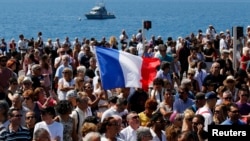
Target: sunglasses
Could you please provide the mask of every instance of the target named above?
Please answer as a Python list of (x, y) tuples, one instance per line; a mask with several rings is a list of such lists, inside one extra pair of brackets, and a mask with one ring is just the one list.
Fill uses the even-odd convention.
[(20, 114), (18, 115), (14, 115), (11, 117), (18, 117), (16, 118), (21, 117), (23, 116)]
[(93, 87), (90, 86), (86, 86), (85, 89), (91, 89)]
[(244, 96), (249, 97), (249, 95), (247, 94), (243, 94), (240, 96)]
[(187, 73), (189, 74), (188, 75), (193, 76), (195, 75), (191, 73)]
[(160, 52), (166, 52), (166, 50), (160, 50)]
[(31, 98), (29, 97), (23, 97), (24, 100), (29, 100)]
[(235, 113), (239, 113), (239, 110), (234, 110), (236, 111), (231, 111), (229, 112)]
[(130, 117), (133, 119), (139, 119), (139, 116), (132, 116), (134, 117)]
[(196, 122), (192, 122), (193, 125), (197, 126), (197, 125), (201, 123)]
[(233, 98), (231, 97), (226, 97), (222, 99), (230, 100)]
[(34, 119), (36, 117), (32, 116), (27, 117), (25, 118), (29, 120), (30, 119)]
[(214, 113), (219, 113), (220, 111), (219, 110), (215, 110)]

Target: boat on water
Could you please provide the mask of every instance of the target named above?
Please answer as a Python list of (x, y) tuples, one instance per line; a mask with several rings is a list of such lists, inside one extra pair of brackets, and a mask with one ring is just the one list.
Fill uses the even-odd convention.
[(114, 14), (107, 11), (105, 5), (102, 3), (100, 3), (98, 4), (92, 8), (90, 12), (86, 14), (85, 15), (87, 19), (114, 19), (115, 17), (115, 15)]

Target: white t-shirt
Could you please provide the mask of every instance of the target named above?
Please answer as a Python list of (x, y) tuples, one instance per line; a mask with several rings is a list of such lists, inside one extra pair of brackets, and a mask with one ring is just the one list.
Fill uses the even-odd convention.
[[(70, 79), (72, 80), (69, 82), (64, 79), (65, 78), (60, 78), (58, 82), (58, 85), (62, 84), (64, 88), (65, 87), (69, 87), (75, 85), (75, 83), (74, 79)], [(58, 99), (61, 100), (66, 100), (66, 96), (67, 92), (59, 90), (59, 87), (57, 91), (58, 97)]]
[(55, 121), (51, 124), (49, 125), (47, 124), (43, 121), (36, 123), (34, 130), (35, 133), (37, 129), (42, 128), (46, 129), (49, 133), (51, 138), (51, 140), (53, 140), (58, 136), (60, 137), (60, 141), (63, 141), (63, 125), (60, 123)]

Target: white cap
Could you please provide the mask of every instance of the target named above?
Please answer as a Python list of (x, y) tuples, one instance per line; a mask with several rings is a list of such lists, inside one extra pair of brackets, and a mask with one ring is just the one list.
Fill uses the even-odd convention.
[(156, 46), (153, 48), (158, 50), (159, 48), (159, 46)]
[(26, 76), (26, 78), (25, 76), (22, 82), (22, 83), (27, 82), (29, 82), (33, 83), (33, 82), (30, 77)]

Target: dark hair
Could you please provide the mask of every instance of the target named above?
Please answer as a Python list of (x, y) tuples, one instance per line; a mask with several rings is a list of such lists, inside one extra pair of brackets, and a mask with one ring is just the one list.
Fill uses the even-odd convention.
[(83, 123), (84, 124), (86, 122), (93, 123), (94, 124), (98, 124), (99, 123), (99, 119), (95, 116), (89, 116), (87, 117), (86, 117)]
[(110, 125), (111, 123), (109, 122), (113, 119), (116, 119), (113, 117), (108, 117), (104, 119), (102, 123), (101, 123), (99, 128), (99, 132), (102, 134), (106, 132), (106, 126)]
[(164, 86), (164, 82), (162, 78), (155, 78), (153, 81), (153, 85), (157, 84), (161, 84), (159, 85)]
[(231, 111), (231, 107), (239, 109), (238, 105), (235, 103), (229, 103), (231, 104), (227, 105), (227, 111)]
[(192, 131), (184, 131), (180, 133), (178, 137), (179, 139), (182, 135), (186, 140), (187, 138), (187, 141), (194, 141), (195, 140), (194, 133), (193, 135)]
[(17, 80), (15, 77), (11, 77), (10, 79), (9, 77), (9, 83), (11, 84), (18, 81)]
[(118, 98), (116, 102), (117, 105), (127, 105), (128, 102), (126, 98)]
[(115, 104), (117, 101), (118, 97), (116, 96), (112, 96), (108, 98), (108, 102), (111, 103)]
[(200, 114), (195, 114), (193, 118), (196, 118), (194, 117), (198, 118), (198, 119), (200, 122), (200, 124), (204, 125), (205, 121), (205, 118)]
[(48, 107), (44, 109), (41, 110), (41, 114), (45, 114), (46, 113), (50, 115), (52, 115), (53, 119), (56, 115), (56, 113), (54, 107), (50, 107), (52, 106)]
[(58, 114), (61, 115), (67, 114), (72, 111), (73, 107), (70, 101), (66, 100), (63, 100), (59, 101), (55, 108)]
[(166, 61), (162, 61), (160, 66), (161, 70), (165, 70), (166, 68), (170, 68), (170, 63)]
[(145, 108), (151, 109), (155, 111), (157, 108), (158, 104), (156, 100), (152, 99), (148, 99), (145, 103)]
[(10, 108), (8, 112), (8, 116), (12, 116), (11, 117), (13, 116), (13, 111), (20, 111), (20, 109), (16, 108)]
[(44, 62), (47, 61), (45, 60), (49, 58), (48, 55), (44, 54), (41, 58), (41, 59), (43, 62), (42, 66), (41, 67), (45, 68), (47, 71), (49, 69), (49, 65), (48, 62)]
[(0, 109), (4, 111), (3, 114), (4, 117), (7, 117), (8, 115), (9, 106), (6, 100), (0, 100)]
[(158, 120), (158, 119), (163, 117), (163, 115), (159, 112), (157, 112), (153, 114), (150, 120), (152, 122), (153, 121), (154, 122)]

